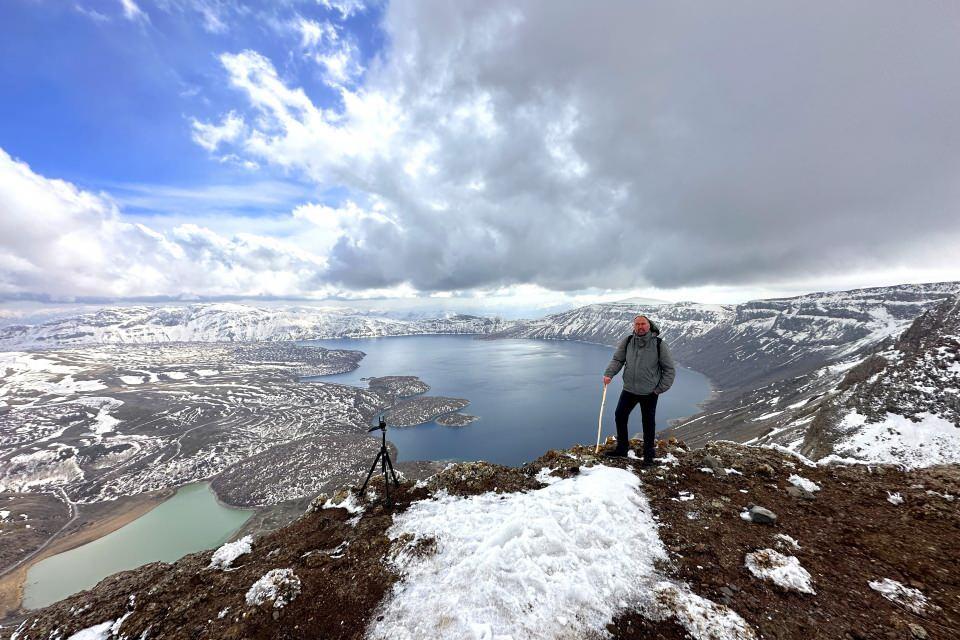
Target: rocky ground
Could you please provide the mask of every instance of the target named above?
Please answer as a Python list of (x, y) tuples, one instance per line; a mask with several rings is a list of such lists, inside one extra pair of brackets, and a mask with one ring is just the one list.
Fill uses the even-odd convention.
[(25, 554), (34, 550), (65, 525), (70, 519), (70, 509), (64, 501), (51, 494), (14, 493), (0, 492), (0, 570), (12, 565)]
[[(306, 514), (288, 526), (253, 540), (250, 551), (222, 568), (210, 568), (213, 551), (193, 554), (171, 565), (157, 563), (103, 580), (97, 587), (5, 625), (0, 636), (20, 639), (61, 638), (101, 624), (102, 638), (362, 638), (398, 577), (390, 568), (397, 553), (432, 554), (437, 546), (427, 538), (411, 549), (408, 540), (391, 540), (385, 532), (412, 503), (439, 494), (458, 496), (539, 491), (544, 483), (579, 476), (584, 469), (599, 463), (625, 468), (639, 477), (669, 555), (661, 569), (670, 580), (742, 616), (757, 638), (944, 639), (960, 637), (960, 544), (960, 469), (951, 466), (908, 472), (889, 466), (809, 466), (798, 457), (771, 449), (723, 443), (688, 452), (683, 444), (660, 442), (658, 449), (666, 464), (652, 469), (641, 468), (637, 459), (608, 460), (594, 457), (592, 447), (549, 452), (532, 463), (514, 469), (480, 462), (451, 465), (422, 482), (405, 481), (396, 493), (393, 512), (383, 507), (379, 478), (365, 501), (347, 493), (316, 499)], [(708, 627), (692, 631), (682, 612), (657, 622), (627, 605), (607, 627), (614, 638), (716, 638)], [(758, 571), (773, 568), (779, 555), (793, 558), (810, 575), (806, 593), (757, 576), (746, 566), (748, 555), (766, 549), (753, 566)]]

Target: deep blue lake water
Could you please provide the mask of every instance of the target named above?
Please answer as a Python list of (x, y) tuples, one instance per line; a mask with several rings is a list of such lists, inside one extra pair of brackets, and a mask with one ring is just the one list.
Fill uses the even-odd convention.
[[(567, 448), (577, 443), (595, 444), (602, 391), (602, 374), (612, 355), (614, 348), (570, 341), (524, 340), (480, 340), (473, 336), (412, 336), (400, 337), (309, 341), (322, 347), (361, 350), (367, 354), (356, 371), (311, 379), (367, 387), (362, 378), (391, 375), (415, 375), (432, 387), (427, 394), (466, 398), (471, 404), (461, 411), (481, 418), (465, 427), (444, 427), (433, 422), (415, 427), (388, 429), (388, 439), (398, 447), (398, 460), (484, 460), (507, 465), (518, 465), (536, 458), (552, 448)], [(697, 413), (711, 391), (707, 378), (699, 373), (678, 367), (677, 378), (671, 390), (660, 397), (657, 412), (657, 430), (668, 427), (667, 421)], [(616, 434), (614, 412), (623, 383), (619, 374), (608, 388), (603, 421), (603, 437)], [(638, 407), (630, 417), (630, 436), (642, 432)]]

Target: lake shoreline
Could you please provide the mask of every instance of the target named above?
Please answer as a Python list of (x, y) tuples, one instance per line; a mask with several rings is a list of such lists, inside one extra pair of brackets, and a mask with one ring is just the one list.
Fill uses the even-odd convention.
[(39, 553), (8, 573), (0, 577), (0, 622), (15, 616), (28, 615), (30, 610), (22, 607), (26, 579), (30, 568), (44, 559), (69, 551), (108, 535), (145, 515), (173, 496), (178, 488), (172, 488), (131, 496), (114, 501), (97, 503), (90, 505), (78, 505), (78, 519), (68, 530), (60, 533)]

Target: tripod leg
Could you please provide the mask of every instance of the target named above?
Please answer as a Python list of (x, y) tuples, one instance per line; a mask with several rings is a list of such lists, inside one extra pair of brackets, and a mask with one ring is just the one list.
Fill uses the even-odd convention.
[(359, 495), (363, 496), (373, 473), (377, 464), (381, 457), (381, 452), (376, 456), (364, 483), (363, 484), (361, 489)]
[(395, 486), (399, 487), (399, 483), (388, 451), (385, 457), (386, 461), (389, 466), (391, 474), (393, 478)]
[(382, 456), (381, 463), (382, 472), (384, 479), (384, 484), (386, 504), (389, 509), (392, 505), (390, 495), (389, 483), (389, 479), (387, 475), (387, 463), (389, 459), (389, 454), (387, 453)]

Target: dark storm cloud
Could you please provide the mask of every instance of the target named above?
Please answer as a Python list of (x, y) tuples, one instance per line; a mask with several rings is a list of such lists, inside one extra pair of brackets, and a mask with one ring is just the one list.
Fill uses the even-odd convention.
[[(960, 227), (960, 5), (948, 3), (569, 3), (483, 3), (444, 6), (395, 3), (385, 21), (393, 40), (392, 61), (374, 80), (400, 97), (413, 138), (433, 140), (436, 174), (410, 185), (398, 179), (396, 166), (376, 167), (368, 187), (393, 205), (399, 225), (365, 226), (366, 233), (336, 247), (329, 276), (353, 287), (369, 287), (409, 280), (420, 289), (454, 289), (524, 281), (561, 289), (649, 283), (661, 287), (758, 282), (896, 264), (942, 264), (929, 254), (957, 247)], [(450, 125), (450, 115), (482, 95), (494, 133)], [(482, 192), (462, 189), (471, 179), (484, 182)], [(449, 207), (437, 212), (426, 202), (443, 199)]]

